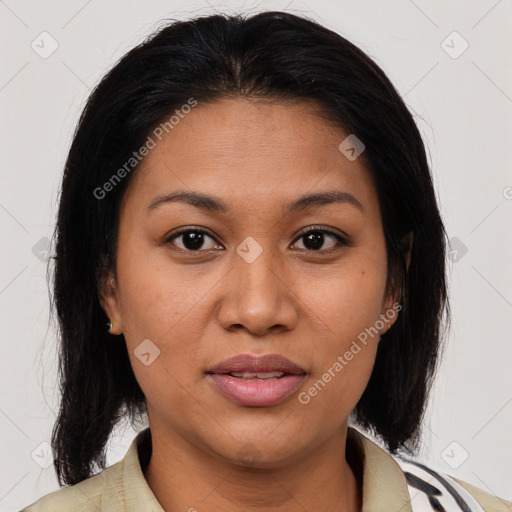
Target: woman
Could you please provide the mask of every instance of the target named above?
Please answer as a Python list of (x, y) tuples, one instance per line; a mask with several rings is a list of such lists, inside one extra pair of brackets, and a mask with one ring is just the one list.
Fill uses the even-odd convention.
[[(425, 406), (435, 370), (448, 308), (445, 277), (445, 236), (421, 137), (409, 111), (381, 69), (351, 42), (312, 21), (281, 12), (266, 12), (250, 17), (216, 15), (170, 24), (124, 56), (93, 91), (82, 115), (66, 162), (57, 227), (54, 297), (61, 329), (61, 367), (62, 402), (52, 439), (59, 482), (69, 486), (50, 494), (24, 510), (180, 511), (314, 511), (509, 510), (512, 504), (399, 456), (417, 448)], [(112, 429), (125, 415), (134, 422), (147, 414), (148, 428), (140, 432), (123, 460), (105, 470), (105, 447)], [(376, 434), (387, 448), (385, 452), (359, 430)]]

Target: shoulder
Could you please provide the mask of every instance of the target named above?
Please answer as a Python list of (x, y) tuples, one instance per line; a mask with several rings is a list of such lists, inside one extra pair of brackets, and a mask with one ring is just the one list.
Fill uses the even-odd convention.
[(141, 464), (145, 467), (151, 454), (151, 434), (149, 428), (140, 432), (133, 441), (123, 459), (105, 469), (96, 475), (74, 485), (66, 487), (50, 493), (26, 508), (21, 512), (96, 512), (101, 511), (116, 512), (138, 512), (142, 510), (146, 512), (164, 512), (162, 508), (146, 482)]
[(482, 506), (486, 512), (512, 512), (512, 501), (508, 501), (488, 493), (464, 481), (454, 478), (457, 482), (471, 494)]
[[(358, 441), (353, 444), (349, 442), (347, 446), (358, 446), (362, 448), (361, 457), (363, 461), (363, 498), (364, 510), (379, 510), (409, 512), (512, 512), (512, 502), (503, 499), (438, 470), (399, 454), (392, 455), (383, 446), (356, 429), (350, 427), (348, 441)], [(382, 506), (385, 501), (386, 507)]]
[(512, 502), (508, 501), (484, 491), (464, 481), (409, 459), (396, 457), (395, 459), (405, 475), (411, 499), (412, 510), (439, 510), (473, 512), (512, 512)]
[(77, 484), (57, 490), (48, 494), (24, 509), (20, 512), (85, 512), (103, 510), (117, 510), (119, 509), (114, 507), (122, 507), (122, 497), (113, 500), (112, 489), (119, 489), (122, 484), (122, 462), (118, 462), (97, 474)]

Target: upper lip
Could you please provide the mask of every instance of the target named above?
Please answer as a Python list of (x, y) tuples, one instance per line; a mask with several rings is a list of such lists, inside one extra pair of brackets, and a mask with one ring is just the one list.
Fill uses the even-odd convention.
[(260, 356), (256, 356), (248, 354), (240, 354), (227, 359), (217, 364), (208, 370), (207, 373), (224, 374), (232, 372), (263, 372), (280, 371), (289, 374), (301, 375), (306, 373), (302, 367), (283, 356), (276, 354), (268, 354)]

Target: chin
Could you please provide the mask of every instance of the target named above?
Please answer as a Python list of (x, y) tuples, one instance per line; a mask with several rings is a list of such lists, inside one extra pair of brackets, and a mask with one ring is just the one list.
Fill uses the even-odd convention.
[[(297, 443), (299, 436), (295, 433), (281, 433), (278, 439), (260, 431), (248, 433), (245, 437), (239, 434), (230, 439), (226, 439), (227, 445), (212, 447), (221, 457), (238, 466), (257, 469), (272, 469), (283, 467), (299, 460), (302, 454), (307, 451), (307, 447)], [(303, 440), (303, 433), (300, 439)]]

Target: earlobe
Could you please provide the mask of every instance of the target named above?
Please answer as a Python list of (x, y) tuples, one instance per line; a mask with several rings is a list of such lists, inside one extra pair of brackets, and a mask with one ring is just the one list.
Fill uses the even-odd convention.
[(112, 272), (110, 271), (107, 276), (102, 280), (98, 294), (100, 303), (108, 319), (106, 325), (106, 329), (110, 334), (117, 335), (122, 333), (122, 324), (120, 312), (118, 296), (116, 283)]
[(398, 317), (399, 313), (402, 308), (401, 304), (397, 302), (393, 302), (392, 306), (388, 307), (385, 311), (382, 312), (380, 318), (383, 325), (380, 331), (380, 336), (385, 334), (392, 328)]

